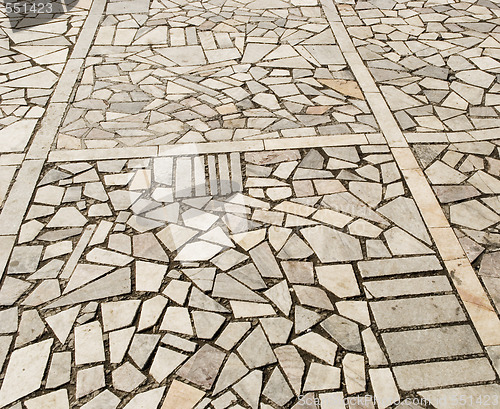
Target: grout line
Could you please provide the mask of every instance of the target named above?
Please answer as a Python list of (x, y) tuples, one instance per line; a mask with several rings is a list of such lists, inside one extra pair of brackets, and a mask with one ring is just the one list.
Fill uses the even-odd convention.
[[(485, 346), (500, 345), (500, 319), (493, 308), (483, 287), (471, 264), (467, 258), (434, 193), (408, 144), (407, 140), (401, 130), (369, 71), (358, 54), (352, 41), (332, 0), (320, 0), (336, 40), (364, 94), (369, 105), (390, 148), (435, 243), (448, 271), (454, 285), (482, 341)], [(473, 140), (475, 135), (479, 140), (480, 136), (477, 132), (467, 134), (459, 133), (455, 135), (444, 133), (440, 137), (447, 141), (451, 137), (459, 141), (464, 137)], [(408, 134), (412, 141), (418, 138), (417, 134)], [(490, 133), (483, 137), (488, 139), (496, 133)], [(432, 134), (428, 134), (426, 138), (432, 138)]]

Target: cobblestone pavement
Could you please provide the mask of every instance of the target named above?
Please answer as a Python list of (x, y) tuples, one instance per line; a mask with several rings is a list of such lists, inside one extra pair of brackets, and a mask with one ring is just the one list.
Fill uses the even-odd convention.
[(199, 2), (156, 0), (76, 0), (72, 2), (41, 2), (40, 14), (13, 13), (7, 1), (0, 11), (0, 409), (279, 409), (419, 409), (500, 408), (500, 118), (500, 6), (489, 0), (452, 1), (210, 0)]

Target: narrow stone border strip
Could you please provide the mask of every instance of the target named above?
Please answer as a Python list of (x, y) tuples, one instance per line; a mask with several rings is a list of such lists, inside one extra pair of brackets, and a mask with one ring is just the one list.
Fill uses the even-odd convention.
[[(320, 0), (332, 30), (341, 50), (362, 90), (373, 112), (376, 119), (414, 198), (449, 273), (453, 283), (482, 341), (485, 346), (500, 345), (500, 319), (493, 308), (481, 283), (465, 254), (423, 172), (409, 147), (408, 142), (396, 121), (369, 71), (358, 54), (350, 37), (332, 0)], [(468, 137), (475, 140), (474, 136), (478, 136), (476, 131), (471, 131)], [(463, 138), (465, 133), (460, 133), (452, 136)], [(412, 142), (418, 137), (414, 134), (410, 134)], [(490, 134), (482, 137), (489, 138)]]
[(281, 139), (241, 141), (214, 142), (172, 145), (98, 149), (64, 150), (56, 150), (49, 153), (47, 162), (71, 162), (87, 160), (100, 160), (109, 159), (153, 157), (164, 156), (176, 156), (217, 153), (295, 149), (321, 147), (346, 146), (377, 144), (387, 144), (384, 138), (379, 134), (341, 134), (313, 137), (301, 137)]
[(83, 65), (83, 59), (87, 54), (89, 50), (107, 0), (94, 0), (83, 27), (76, 42), (72, 53), (65, 66), (52, 96), (46, 113), (42, 120), (40, 128), (35, 134), (25, 159), (23, 162), (0, 215), (0, 247), (2, 254), (0, 258), (0, 281), (5, 271), (5, 265), (11, 252), (24, 217), (35, 189), (38, 180), (50, 149), (63, 118), (64, 112)]

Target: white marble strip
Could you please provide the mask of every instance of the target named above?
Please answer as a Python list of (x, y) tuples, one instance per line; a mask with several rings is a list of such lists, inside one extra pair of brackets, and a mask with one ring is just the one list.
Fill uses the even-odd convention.
[(234, 152), (230, 154), (231, 177), (232, 189), (233, 192), (239, 192), (243, 190), (243, 182), (241, 164), (240, 157), (240, 153)]
[(65, 266), (60, 276), (61, 279), (69, 279), (72, 275), (80, 258), (85, 250), (91, 239), (93, 235), (97, 225), (88, 225), (85, 229), (82, 235), (70, 257)]
[(229, 170), (228, 159), (226, 154), (219, 154), (218, 157), (218, 162), (220, 186), (220, 191), (222, 195), (226, 195), (231, 193), (231, 182)]
[(201, 155), (193, 157), (194, 169), (195, 196), (206, 196), (206, 186), (205, 163), (205, 157)]
[(192, 162), (191, 157), (178, 157), (175, 163), (175, 180), (174, 191), (176, 197), (191, 197), (192, 193)]
[(213, 195), (217, 195), (218, 191), (217, 176), (216, 164), (215, 157), (211, 155), (208, 158), (209, 181), (210, 189), (210, 194)]

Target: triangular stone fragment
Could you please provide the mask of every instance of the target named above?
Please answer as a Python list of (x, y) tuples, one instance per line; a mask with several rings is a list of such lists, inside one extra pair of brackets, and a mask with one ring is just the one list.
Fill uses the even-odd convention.
[(297, 350), (293, 345), (285, 345), (274, 349), (274, 351), (278, 359), (278, 361), (284, 373), (297, 396), (300, 395), (302, 384), (302, 379), (305, 369), (305, 364)]
[(362, 352), (362, 347), (361, 338), (358, 325), (352, 321), (349, 320), (338, 315), (332, 315), (321, 323), (321, 327), (344, 348), (350, 351), (358, 352)]
[(433, 254), (434, 251), (412, 236), (408, 233), (398, 227), (394, 227), (384, 232), (384, 237), (385, 237), (390, 250), (393, 255), (412, 255)]
[(196, 332), (198, 338), (205, 339), (212, 339), (222, 325), (225, 321), (225, 317), (221, 315), (212, 312), (200, 311), (193, 311), (192, 314), (193, 319)]
[(131, 358), (136, 364), (140, 369), (144, 368), (152, 353), (159, 341), (161, 337), (159, 334), (136, 334), (133, 339), (128, 353)]
[(262, 385), (263, 373), (259, 370), (254, 370), (237, 383), (233, 388), (244, 401), (253, 409), (258, 409)]
[(80, 306), (76, 306), (66, 310), (58, 313), (46, 318), (46, 321), (54, 333), (61, 343), (64, 345), (73, 327), (75, 321), (80, 311)]
[(264, 281), (253, 263), (250, 263), (238, 268), (228, 272), (228, 274), (253, 290), (257, 290), (262, 289), (267, 287)]
[(263, 391), (263, 395), (267, 397), (279, 406), (282, 407), (293, 398), (293, 393), (282, 374), (278, 367), (275, 367)]
[(267, 340), (261, 327), (259, 325), (251, 332), (237, 349), (238, 352), (245, 362), (247, 366), (251, 368), (251, 369), (256, 368), (276, 362), (276, 358)]
[(180, 270), (193, 281), (200, 289), (204, 291), (208, 291), (212, 290), (215, 276), (216, 268), (210, 267), (204, 267), (200, 268), (188, 268)]
[(197, 288), (193, 287), (190, 295), (189, 302), (189, 307), (196, 308), (208, 311), (221, 312), (226, 313), (230, 311), (224, 307), (213, 299), (202, 292)]
[(219, 372), (226, 354), (218, 349), (206, 343), (202, 348), (195, 353), (177, 372), (177, 375), (199, 386), (204, 389), (210, 389), (212, 386)]
[(292, 300), (290, 295), (290, 291), (287, 284), (286, 280), (284, 280), (279, 283), (275, 285), (268, 290), (264, 292), (265, 296), (269, 298), (285, 315), (289, 315), (292, 304)]
[(313, 250), (301, 239), (294, 233), (288, 240), (281, 250), (278, 254), (277, 257), (285, 260), (290, 259), (303, 259), (308, 257), (313, 254)]
[(136, 329), (135, 327), (131, 327), (109, 333), (110, 362), (113, 363), (121, 363), (126, 353)]
[(167, 255), (156, 238), (152, 233), (145, 233), (133, 236), (133, 256), (138, 257), (164, 262), (170, 261)]
[(294, 311), (294, 326), (295, 324), (294, 330), (296, 334), (299, 334), (306, 330), (310, 328), (322, 320), (322, 316), (314, 311), (310, 310), (299, 305), (296, 305)]
[(219, 376), (213, 392), (214, 395), (218, 394), (221, 391), (232, 385), (248, 373), (248, 370), (243, 363), (239, 357), (233, 352), (228, 358)]
[(247, 287), (225, 273), (222, 273), (217, 275), (215, 280), (214, 287), (212, 292), (212, 296), (221, 298), (250, 301), (264, 302), (265, 300)]
[(159, 347), (152, 364), (150, 371), (150, 373), (157, 382), (160, 383), (168, 376), (173, 372), (188, 358), (188, 356), (172, 350), (167, 348)]

